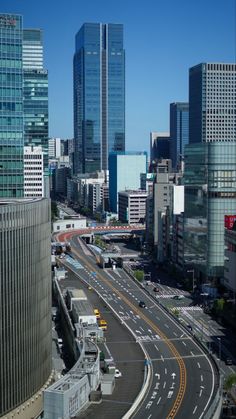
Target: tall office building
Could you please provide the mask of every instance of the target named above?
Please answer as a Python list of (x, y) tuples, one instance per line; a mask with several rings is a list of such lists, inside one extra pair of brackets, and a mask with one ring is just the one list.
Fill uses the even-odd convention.
[(184, 234), (184, 253), (185, 265), (192, 265), (200, 278), (215, 281), (224, 275), (224, 215), (236, 215), (236, 64), (202, 63), (190, 69), (189, 88), (189, 132), (190, 144), (185, 147), (185, 169), (184, 173), (185, 193)]
[(189, 104), (184, 102), (176, 102), (170, 104), (170, 158), (172, 161), (172, 166), (174, 170), (180, 167), (180, 162), (184, 154), (184, 149), (185, 145), (189, 143)]
[(147, 152), (114, 152), (109, 154), (109, 190), (110, 208), (112, 212), (117, 213), (118, 211), (118, 194), (120, 191), (131, 190), (136, 190), (140, 189), (140, 177), (141, 173), (147, 173)]
[(151, 170), (155, 170), (158, 160), (165, 159), (169, 159), (170, 155), (170, 134), (167, 132), (151, 132), (150, 135), (150, 158)]
[(123, 25), (117, 24), (85, 23), (76, 35), (76, 41), (74, 59), (74, 128), (75, 150), (74, 173), (90, 173), (99, 170), (108, 170), (108, 156), (111, 151), (125, 151), (125, 53), (123, 47)]
[(0, 417), (11, 418), (15, 417), (22, 418), (38, 417), (42, 410), (42, 390), (51, 373), (51, 278), (50, 253), (50, 233), (51, 229), (50, 204), (48, 199), (11, 199), (0, 199), (0, 202), (0, 315), (1, 322), (0, 335)]
[(48, 73), (43, 67), (43, 54), (42, 31), (38, 29), (23, 29), (23, 78), (24, 82), (23, 86), (24, 98), (24, 146), (42, 146), (44, 165), (44, 191), (43, 196), (49, 196), (48, 163)]
[(22, 18), (20, 15), (8, 14), (0, 14), (0, 60), (1, 64), (0, 69), (0, 197), (23, 197), (23, 149), (24, 145), (23, 130), (23, 104), (22, 81), (23, 77), (22, 70)]
[(235, 141), (236, 123), (236, 102), (235, 98), (236, 86), (236, 64), (230, 63), (202, 63), (191, 68), (189, 72), (189, 143), (206, 142), (218, 141), (222, 142)]

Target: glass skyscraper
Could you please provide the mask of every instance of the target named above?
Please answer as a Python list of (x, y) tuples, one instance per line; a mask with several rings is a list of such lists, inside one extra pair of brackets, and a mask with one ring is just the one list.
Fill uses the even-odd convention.
[(23, 29), (23, 57), (24, 103), (24, 146), (42, 146), (44, 165), (44, 185), (46, 185), (44, 196), (49, 196), (48, 167), (48, 72), (43, 67), (43, 54), (42, 31), (38, 29)]
[(186, 265), (193, 265), (200, 276), (213, 282), (224, 275), (224, 215), (236, 215), (236, 103), (235, 99), (236, 79), (236, 65), (232, 63), (202, 63), (190, 69), (189, 78), (189, 144), (185, 148), (185, 168), (184, 173), (185, 195), (184, 230), (184, 253)]
[(184, 149), (185, 145), (189, 143), (189, 104), (184, 102), (170, 103), (170, 157), (172, 161), (172, 167), (175, 169), (179, 168), (180, 161), (184, 154)]
[(185, 151), (185, 167), (184, 176), (185, 192), (184, 233), (184, 256), (186, 265), (193, 265), (197, 270), (202, 278), (207, 278), (213, 280), (223, 276), (224, 272), (224, 216), (229, 215), (236, 214), (236, 142), (209, 142), (207, 143), (202, 143), (187, 145)]
[(23, 197), (23, 148), (24, 144), (23, 131), (23, 116), (22, 67), (22, 16), (13, 14), (0, 14), (0, 197)]
[(74, 122), (75, 156), (74, 173), (93, 172), (97, 170), (108, 170), (108, 156), (111, 151), (125, 151), (125, 53), (123, 47), (123, 25), (117, 24), (85, 23), (76, 35), (76, 41), (74, 59)]

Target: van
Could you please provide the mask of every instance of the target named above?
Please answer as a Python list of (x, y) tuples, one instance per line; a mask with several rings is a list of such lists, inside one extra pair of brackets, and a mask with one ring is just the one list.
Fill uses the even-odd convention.
[(100, 313), (98, 309), (94, 309), (94, 313), (97, 319), (100, 319), (101, 317)]
[(103, 330), (107, 330), (107, 322), (105, 320), (101, 319), (100, 321), (99, 319), (99, 327)]

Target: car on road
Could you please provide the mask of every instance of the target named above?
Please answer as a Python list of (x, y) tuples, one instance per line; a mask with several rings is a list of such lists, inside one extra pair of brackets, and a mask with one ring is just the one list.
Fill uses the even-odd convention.
[(174, 295), (172, 298), (176, 300), (179, 300), (184, 298), (184, 296), (182, 295)]
[(139, 307), (144, 308), (146, 307), (146, 303), (144, 301), (140, 301), (139, 303)]
[(159, 288), (158, 287), (154, 287), (153, 290), (153, 292), (160, 292)]
[(231, 364), (232, 366), (233, 362), (231, 358), (226, 358), (225, 364), (230, 366)]
[(119, 369), (115, 369), (115, 378), (119, 378), (122, 377), (122, 374)]
[(189, 324), (187, 324), (186, 326), (191, 332), (193, 330), (192, 326)]

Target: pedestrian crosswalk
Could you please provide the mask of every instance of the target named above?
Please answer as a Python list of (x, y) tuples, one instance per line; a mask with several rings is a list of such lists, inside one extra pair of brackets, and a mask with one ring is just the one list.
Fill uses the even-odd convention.
[(70, 263), (74, 268), (79, 269), (83, 269), (83, 267), (78, 261), (74, 259), (69, 256), (68, 256), (65, 258), (66, 262)]
[(183, 307), (179, 306), (177, 307), (178, 306), (172, 308), (180, 311), (203, 311), (201, 307), (197, 306), (188, 306), (184, 307), (186, 306)]

